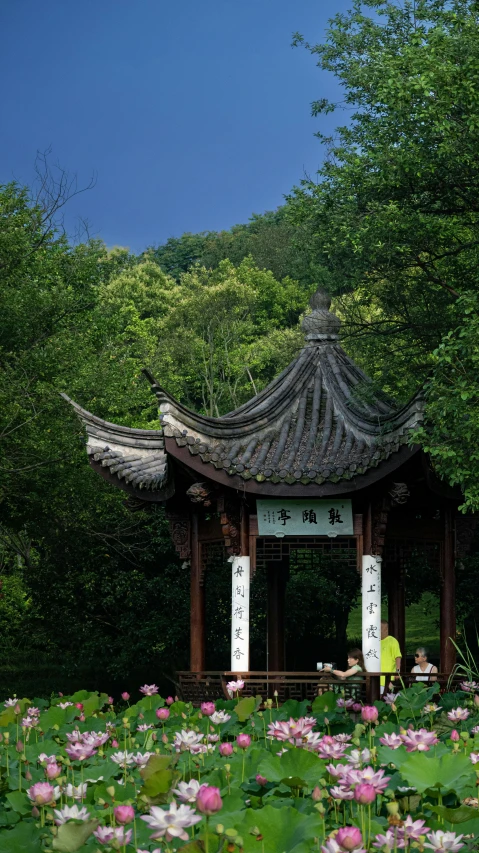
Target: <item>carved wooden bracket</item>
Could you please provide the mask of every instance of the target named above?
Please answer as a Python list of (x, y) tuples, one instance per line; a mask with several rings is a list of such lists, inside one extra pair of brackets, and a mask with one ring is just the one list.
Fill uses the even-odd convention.
[(406, 483), (392, 483), (390, 489), (388, 493), (392, 501), (392, 505), (401, 505), (405, 504), (408, 500), (410, 496), (410, 492), (408, 487)]
[(240, 532), (240, 505), (220, 495), (217, 506), (220, 515), (220, 519), (226, 550), (230, 556), (241, 554)]
[(187, 560), (191, 558), (191, 547), (190, 524), (189, 515), (172, 513), (167, 512), (167, 516), (170, 529), (170, 535), (175, 549), (181, 558)]
[(196, 482), (185, 492), (193, 503), (201, 504), (207, 507), (211, 506), (212, 496), (215, 490), (207, 482)]

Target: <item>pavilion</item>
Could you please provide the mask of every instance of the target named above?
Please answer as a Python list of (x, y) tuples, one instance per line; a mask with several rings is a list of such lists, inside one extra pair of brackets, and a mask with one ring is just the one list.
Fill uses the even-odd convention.
[[(285, 670), (285, 590), (290, 553), (298, 549), (348, 553), (363, 576), (363, 606), (368, 572), (378, 571), (387, 587), (390, 631), (398, 640), (405, 656), (405, 567), (419, 548), (426, 556), (430, 572), (436, 572), (440, 598), (440, 670), (450, 673), (455, 661), (455, 560), (468, 550), (476, 521), (457, 512), (461, 497), (436, 477), (426, 454), (411, 442), (411, 431), (421, 423), (424, 403), (418, 394), (402, 409), (374, 389), (371, 382), (344, 351), (339, 341), (340, 319), (329, 311), (331, 300), (319, 289), (310, 300), (312, 311), (302, 319), (306, 342), (297, 357), (269, 386), (239, 408), (218, 418), (195, 413), (174, 399), (145, 371), (159, 404), (160, 430), (143, 430), (116, 425), (97, 418), (64, 395), (81, 418), (87, 433), (87, 450), (91, 467), (110, 483), (144, 502), (164, 502), (175, 549), (191, 568), (191, 638), (190, 671), (199, 675), (206, 671), (204, 582), (211, 546), (224, 548), (225, 572), (228, 558), (237, 566), (240, 557), (253, 578), (256, 565), (266, 566), (268, 582), (268, 671), (280, 672)], [(368, 617), (363, 616), (363, 652), (367, 643)], [(244, 673), (249, 668), (243, 662), (230, 668)], [(379, 648), (373, 628), (370, 649)], [(378, 671), (373, 659), (368, 669)]]

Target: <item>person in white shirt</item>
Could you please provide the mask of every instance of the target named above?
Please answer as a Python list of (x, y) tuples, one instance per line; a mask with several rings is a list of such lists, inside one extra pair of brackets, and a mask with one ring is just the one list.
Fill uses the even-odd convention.
[(418, 647), (415, 654), (415, 664), (410, 673), (416, 674), (416, 681), (435, 681), (436, 679), (431, 677), (432, 674), (438, 672), (437, 667), (430, 663), (428, 663), (428, 650), (424, 647)]

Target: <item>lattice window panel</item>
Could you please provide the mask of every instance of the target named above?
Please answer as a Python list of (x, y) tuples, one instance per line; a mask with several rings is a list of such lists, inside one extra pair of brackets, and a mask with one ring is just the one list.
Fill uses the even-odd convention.
[(415, 539), (390, 538), (386, 537), (384, 552), (384, 563), (398, 563), (405, 569), (412, 568), (418, 560), (425, 561), (430, 570), (439, 573), (441, 562), (441, 542), (437, 540)]
[(313, 568), (317, 563), (316, 554), (328, 560), (333, 559), (343, 562), (347, 561), (351, 566), (355, 567), (357, 563), (357, 554), (356, 539), (352, 537), (340, 537), (319, 539), (315, 537), (289, 537), (284, 539), (273, 537), (259, 537), (256, 541), (256, 567), (262, 567), (269, 562), (276, 562), (291, 556), (299, 566)]

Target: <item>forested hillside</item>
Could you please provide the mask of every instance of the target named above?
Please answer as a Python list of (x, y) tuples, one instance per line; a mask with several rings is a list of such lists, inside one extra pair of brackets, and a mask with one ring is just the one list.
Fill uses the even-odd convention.
[[(333, 20), (324, 44), (312, 46), (297, 36), (321, 67), (336, 74), (345, 96), (341, 106), (319, 101), (312, 107), (317, 114), (345, 106), (348, 117), (332, 139), (321, 140), (329, 153), (318, 175), (297, 185), (281, 208), (219, 233), (183, 234), (135, 256), (124, 248), (108, 249), (99, 239), (74, 244), (57, 225), (55, 206), (18, 184), (3, 185), (0, 192), (0, 546), (2, 590), (0, 624), (4, 653), (0, 681), (16, 687), (19, 670), (49, 686), (56, 667), (76, 684), (100, 672), (118, 681), (143, 672), (169, 672), (187, 665), (189, 580), (171, 548), (162, 509), (136, 508), (88, 469), (81, 426), (59, 395), (63, 391), (95, 414), (123, 425), (159, 428), (154, 400), (140, 370), (146, 366), (170, 392), (188, 406), (216, 417), (250, 398), (285, 367), (303, 344), (298, 322), (317, 283), (328, 288), (343, 322), (343, 345), (382, 388), (402, 401), (426, 382), (427, 421), (418, 438), (429, 451), (439, 474), (464, 489), (466, 510), (479, 510), (478, 308), (479, 224), (479, 13), (473, 0), (417, 0), (415, 4), (368, 0)], [(466, 616), (476, 611), (470, 580), (477, 564), (473, 557), (458, 572), (459, 609)], [(317, 630), (327, 635), (328, 627), (318, 621)]]

